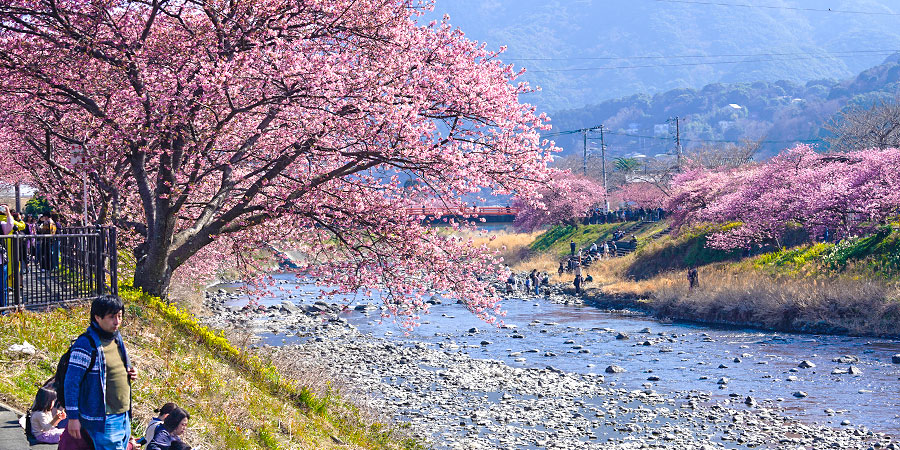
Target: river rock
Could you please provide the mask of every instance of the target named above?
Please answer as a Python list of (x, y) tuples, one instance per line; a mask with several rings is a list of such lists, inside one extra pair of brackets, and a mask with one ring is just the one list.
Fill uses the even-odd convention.
[(630, 338), (628, 334), (623, 332), (621, 332), (616, 335), (616, 339), (619, 340), (626, 340)]
[(616, 365), (609, 365), (605, 370), (606, 373), (614, 374), (617, 373), (622, 373), (626, 372), (626, 369)]
[(862, 370), (855, 366), (851, 365), (848, 369), (848, 373), (852, 375), (860, 375), (864, 372)]
[(797, 391), (792, 394), (792, 395), (797, 398), (804, 398), (808, 397), (808, 394), (806, 392), (802, 391)]
[(810, 361), (806, 360), (802, 360), (798, 365), (798, 367), (805, 369), (814, 368), (816, 367), (816, 365)]
[(11, 354), (15, 357), (22, 357), (33, 356), (36, 352), (36, 348), (26, 340), (21, 344), (12, 344), (7, 348), (7, 352)]
[(892, 356), (892, 363), (895, 364), (900, 364), (900, 354), (896, 354)]
[(300, 311), (300, 308), (298, 307), (292, 302), (286, 300), (281, 302), (281, 308), (290, 313), (296, 313)]

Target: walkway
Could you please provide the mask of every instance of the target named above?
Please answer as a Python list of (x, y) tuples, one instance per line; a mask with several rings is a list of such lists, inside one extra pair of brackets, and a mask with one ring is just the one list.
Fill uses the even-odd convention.
[(20, 416), (18, 412), (12, 411), (4, 405), (0, 404), (0, 450), (24, 450), (31, 449), (50, 450), (58, 448), (56, 444), (36, 444), (30, 446), (28, 441), (25, 436), (24, 431), (18, 421)]

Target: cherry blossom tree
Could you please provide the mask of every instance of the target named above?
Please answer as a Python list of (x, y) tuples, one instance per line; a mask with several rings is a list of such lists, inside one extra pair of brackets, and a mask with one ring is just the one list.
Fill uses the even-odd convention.
[(615, 193), (622, 201), (640, 208), (648, 208), (653, 209), (662, 207), (665, 204), (668, 194), (666, 190), (666, 186), (656, 183), (648, 182), (633, 182), (622, 185)]
[(493, 256), (469, 242), (428, 228), (404, 211), (409, 205), (463, 206), (461, 196), (487, 190), (529, 198), (548, 180), (550, 148), (537, 133), (548, 128), (545, 117), (517, 99), (531, 89), (515, 79), (522, 73), (499, 61), (498, 53), (467, 39), (445, 19), (422, 26), (417, 22), (430, 3), (406, 0), (341, 0), (319, 1), (257, 0), (4, 0), (0, 6), (0, 128), (4, 144), (2, 164), (27, 169), (31, 181), (58, 206), (72, 209), (81, 204), (80, 175), (89, 174), (93, 219), (122, 228), (137, 260), (134, 284), (154, 294), (165, 294), (174, 273), (182, 267), (208, 274), (227, 254), (238, 257), (276, 242), (304, 243), (309, 270), (348, 291), (381, 284), (395, 313), (413, 315), (427, 306), (420, 299), (430, 291), (452, 292), (464, 299), (473, 311), (484, 315), (495, 303), (485, 275), (496, 270)]
[(766, 162), (734, 169), (722, 170), (697, 169), (677, 176), (673, 183), (673, 195), (667, 204), (672, 211), (676, 225), (703, 223), (735, 224), (726, 230), (710, 237), (709, 244), (719, 248), (739, 248), (762, 242), (773, 241), (778, 245), (788, 228), (803, 227), (814, 238), (823, 235), (827, 229), (837, 238), (870, 231), (875, 227), (895, 219), (900, 211), (900, 149), (873, 149), (850, 152), (818, 153), (808, 145), (800, 145), (782, 153)]
[(583, 218), (593, 206), (603, 203), (605, 197), (602, 185), (588, 178), (577, 176), (567, 172), (561, 172), (539, 192), (539, 196), (532, 198), (521, 197), (513, 199), (513, 205), (520, 209), (513, 226), (519, 231), (531, 232), (547, 225), (573, 224)]

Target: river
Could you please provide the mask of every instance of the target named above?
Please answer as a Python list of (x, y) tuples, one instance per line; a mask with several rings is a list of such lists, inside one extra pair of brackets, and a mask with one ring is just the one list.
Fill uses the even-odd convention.
[[(508, 299), (503, 303), (505, 328), (497, 328), (486, 324), (452, 301), (432, 306), (419, 327), (409, 332), (389, 319), (382, 320), (377, 310), (361, 311), (353, 307), (374, 302), (369, 298), (339, 297), (329, 300), (351, 306), (342, 316), (361, 331), (406, 345), (425, 343), (447, 350), (463, 351), (476, 359), (499, 360), (512, 367), (533, 368), (552, 367), (566, 372), (604, 374), (607, 385), (629, 389), (652, 389), (662, 394), (698, 390), (711, 392), (713, 399), (734, 408), (742, 408), (746, 396), (779, 409), (786, 415), (805, 422), (841, 427), (843, 422), (900, 437), (900, 364), (892, 364), (891, 356), (900, 353), (900, 341), (886, 339), (777, 333), (750, 329), (718, 328), (680, 323), (664, 323), (637, 313), (605, 311), (591, 307), (555, 304), (540, 298)], [(278, 289), (259, 301), (262, 305), (278, 304), (287, 299), (301, 306), (322, 299), (320, 288), (296, 282), (292, 275), (277, 275)], [(262, 342), (275, 346), (302, 342), (310, 338), (264, 332)], [(603, 370), (614, 363), (627, 371), (610, 375)], [(808, 361), (815, 367), (801, 368), (801, 361)], [(808, 394), (802, 398), (794, 397), (799, 391)], [(835, 373), (849, 370), (852, 364), (855, 373)], [(404, 381), (385, 379), (388, 384)], [(238, 305), (247, 300), (240, 300), (229, 304)]]

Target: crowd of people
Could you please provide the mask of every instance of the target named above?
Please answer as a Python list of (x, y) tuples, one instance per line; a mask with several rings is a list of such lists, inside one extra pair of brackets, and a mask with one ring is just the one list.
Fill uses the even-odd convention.
[[(5, 276), (0, 276), (0, 307), (9, 306), (11, 279), (16, 266), (24, 274), (30, 270), (51, 271), (59, 269), (59, 261), (60, 249), (59, 242), (55, 240), (47, 240), (31, 237), (17, 240), (4, 238), (0, 250), (0, 269)], [(5, 236), (19, 235), (24, 236), (55, 235), (63, 219), (60, 215), (48, 212), (38, 215), (22, 214), (3, 203), (0, 207), (0, 235)], [(11, 258), (16, 258), (16, 264), (12, 264)]]
[(36, 441), (44, 443), (58, 443), (59, 450), (136, 450), (146, 445), (145, 450), (187, 450), (191, 449), (181, 439), (190, 418), (189, 413), (174, 403), (167, 403), (157, 410), (158, 415), (150, 421), (142, 438), (132, 437), (132, 382), (138, 375), (130, 359), (119, 329), (123, 319), (124, 304), (118, 296), (106, 295), (93, 300), (90, 312), (90, 326), (74, 342), (60, 360), (56, 374), (38, 390), (27, 421), (26, 430)]
[(583, 220), (583, 224), (597, 224), (618, 223), (634, 221), (654, 222), (659, 221), (665, 218), (665, 211), (661, 208), (620, 208), (614, 211), (607, 211), (603, 208), (597, 208), (590, 210)]

